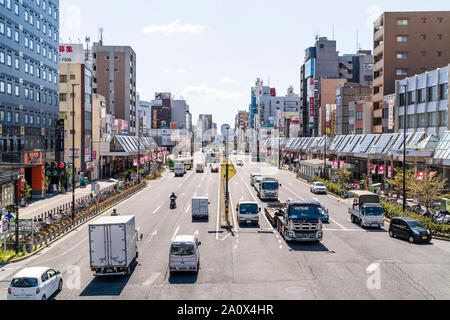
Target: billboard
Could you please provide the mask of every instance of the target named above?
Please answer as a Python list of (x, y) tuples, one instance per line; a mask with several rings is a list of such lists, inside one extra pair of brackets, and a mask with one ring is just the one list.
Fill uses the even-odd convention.
[(165, 130), (161, 130), (162, 144), (164, 146), (170, 146), (174, 145), (172, 138), (172, 136), (174, 132), (174, 130), (170, 130), (164, 129)]
[(59, 47), (60, 62), (63, 63), (84, 63), (85, 61), (85, 55), (83, 47), (83, 44), (61, 44)]
[(128, 136), (129, 131), (128, 122), (127, 120), (117, 119), (116, 118), (115, 122), (117, 130), (116, 131), (118, 135)]
[(314, 77), (315, 73), (315, 60), (316, 59), (312, 58), (305, 62), (305, 78), (307, 78)]

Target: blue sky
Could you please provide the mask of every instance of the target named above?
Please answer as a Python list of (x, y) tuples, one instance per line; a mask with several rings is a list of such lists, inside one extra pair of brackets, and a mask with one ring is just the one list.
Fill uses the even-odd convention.
[(143, 101), (152, 99), (155, 92), (172, 92), (178, 98), (183, 95), (190, 106), (195, 125), (199, 113), (213, 113), (213, 122), (233, 124), (237, 110), (247, 110), (250, 102), (250, 89), (256, 78), (261, 78), (277, 89), (277, 94), (284, 95), (289, 85), (294, 85), (295, 93), (299, 93), (299, 69), (303, 61), (305, 49), (314, 44), (314, 34), (331, 38), (334, 25), (334, 38), (340, 53), (354, 53), (356, 49), (356, 34), (358, 29), (360, 48), (372, 49), (371, 23), (384, 11), (435, 11), (450, 10), (450, 1), (436, 0), (405, 0), (341, 1), (246, 0), (61, 0), (61, 35), (62, 42), (83, 42), (86, 35), (90, 36), (92, 41), (97, 41), (99, 25), (104, 28), (104, 43), (109, 45), (131, 45), (137, 54), (137, 87)]

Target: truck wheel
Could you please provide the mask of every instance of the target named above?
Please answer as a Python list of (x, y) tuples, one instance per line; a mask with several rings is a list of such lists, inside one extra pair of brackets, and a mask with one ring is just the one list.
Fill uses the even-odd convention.
[(359, 224), (361, 228), (364, 228), (363, 224), (362, 219), (359, 219)]

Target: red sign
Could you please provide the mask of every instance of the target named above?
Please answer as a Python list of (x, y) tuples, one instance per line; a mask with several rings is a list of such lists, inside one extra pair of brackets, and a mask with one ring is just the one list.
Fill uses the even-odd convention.
[(275, 88), (271, 88), (270, 91), (270, 96), (275, 97), (276, 95), (276, 89)]
[(140, 158), (140, 163), (143, 164), (145, 163), (145, 158), (143, 157)]
[(137, 159), (133, 159), (133, 166), (137, 166)]
[(345, 162), (346, 161), (341, 160), (340, 162), (340, 166), (344, 166)]
[(93, 154), (93, 160), (96, 160), (96, 152), (94, 149)]
[(72, 53), (73, 51), (73, 50), (72, 46), (59, 46), (59, 52), (62, 53), (66, 52), (68, 53)]
[(417, 176), (418, 174), (417, 180), (423, 180), (423, 178), (425, 174), (425, 172), (421, 171), (422, 172), (418, 172), (418, 173)]
[(310, 117), (314, 117), (314, 99), (312, 96), (310, 99)]
[(392, 176), (392, 167), (390, 166), (388, 166), (388, 177), (391, 178)]
[(384, 175), (385, 167), (383, 166), (379, 166), (378, 169), (378, 174), (380, 175)]

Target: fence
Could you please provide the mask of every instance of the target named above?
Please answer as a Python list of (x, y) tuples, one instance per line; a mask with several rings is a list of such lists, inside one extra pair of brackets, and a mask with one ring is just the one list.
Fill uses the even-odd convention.
[(137, 185), (133, 182), (122, 183), (118, 193), (114, 186), (109, 187), (101, 191), (98, 196), (98, 204), (96, 199), (90, 195), (77, 199), (75, 203), (75, 219), (72, 221), (72, 202), (68, 203), (48, 211), (34, 218), (33, 248), (29, 248), (31, 244), (27, 245), (29, 252), (33, 249), (37, 249), (63, 234), (69, 231), (73, 228), (103, 212), (129, 196), (141, 190), (146, 186), (145, 181)]

